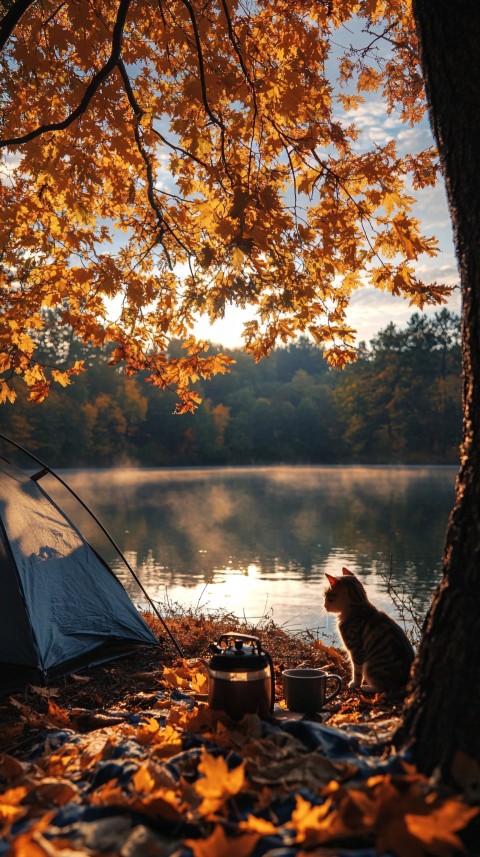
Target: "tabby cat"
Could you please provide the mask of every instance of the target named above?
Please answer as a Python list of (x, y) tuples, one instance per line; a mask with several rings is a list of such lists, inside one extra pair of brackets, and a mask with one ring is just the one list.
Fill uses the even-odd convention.
[(330, 586), (325, 595), (325, 607), (327, 611), (339, 614), (338, 629), (351, 658), (353, 679), (349, 685), (350, 689), (360, 687), (367, 692), (398, 691), (405, 688), (409, 677), (411, 665), (414, 658), (414, 651), (406, 635), (399, 625), (385, 613), (378, 610), (369, 600), (364, 587), (358, 578), (344, 567), (340, 578), (326, 573)]

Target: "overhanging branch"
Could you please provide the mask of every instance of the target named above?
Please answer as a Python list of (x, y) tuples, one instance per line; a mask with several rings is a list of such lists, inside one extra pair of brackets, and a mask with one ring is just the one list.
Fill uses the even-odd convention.
[(2, 19), (0, 26), (0, 50), (2, 50), (25, 11), (37, 0), (16, 0), (8, 10)]
[(137, 147), (146, 169), (146, 181), (148, 201), (156, 217), (158, 229), (158, 234), (156, 242), (161, 244), (164, 250), (170, 270), (173, 270), (172, 260), (163, 240), (165, 232), (168, 232), (185, 253), (189, 256), (189, 250), (166, 221), (163, 207), (157, 202), (155, 191), (155, 180), (151, 157), (143, 142), (141, 132), (141, 119), (144, 113), (136, 98), (123, 60), (119, 59), (117, 65), (123, 82), (126, 95), (135, 117), (134, 135)]
[[(91, 100), (99, 87), (117, 65), (121, 55), (123, 32), (127, 15), (131, 0), (120, 0), (116, 19), (112, 35), (112, 44), (110, 57), (106, 63), (91, 79), (79, 104), (65, 119), (59, 122), (42, 125), (24, 135), (18, 137), (0, 141), (0, 148), (17, 145), (21, 145), (28, 142), (45, 133), (64, 130), (85, 112)], [(23, 5), (26, 7), (32, 4), (24, 0)]]

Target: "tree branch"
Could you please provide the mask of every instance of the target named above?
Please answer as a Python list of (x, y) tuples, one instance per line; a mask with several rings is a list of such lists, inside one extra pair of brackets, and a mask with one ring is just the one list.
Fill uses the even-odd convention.
[(213, 112), (210, 106), (207, 93), (205, 75), (205, 70), (200, 36), (194, 10), (189, 0), (181, 0), (188, 12), (192, 25), (194, 35), (198, 61), (199, 72), (203, 103), (208, 116), (213, 124), (218, 126), (223, 131), (224, 127), (222, 122)]
[(250, 178), (253, 155), (253, 146), (258, 110), (255, 85), (249, 73), (236, 35), (234, 30), (232, 21), (226, 0), (221, 0), (222, 6), (227, 23), (227, 27), (230, 40), (237, 56), (244, 76), (250, 88), (252, 94), (254, 109), (252, 123), (252, 129), (247, 176), (247, 187), (250, 183)]
[(212, 110), (209, 103), (207, 92), (203, 54), (200, 35), (194, 10), (190, 0), (181, 0), (188, 12), (191, 22), (193, 30), (198, 61), (199, 74), (204, 108), (212, 123), (220, 129), (221, 152), (223, 165), (227, 176), (231, 179), (225, 152), (225, 126), (222, 120)]
[(112, 44), (110, 57), (106, 63), (93, 77), (87, 87), (80, 103), (65, 119), (59, 122), (46, 124), (38, 127), (25, 135), (0, 141), (0, 148), (24, 144), (47, 132), (63, 130), (71, 124), (84, 113), (98, 88), (117, 65), (121, 55), (124, 26), (131, 0), (120, 0), (116, 19), (112, 35)]
[(165, 219), (163, 208), (158, 202), (155, 195), (155, 182), (153, 169), (150, 156), (144, 146), (140, 131), (140, 121), (144, 112), (136, 98), (125, 66), (122, 59), (119, 59), (117, 64), (129, 103), (134, 113), (135, 121), (134, 135), (137, 147), (146, 169), (147, 191), (148, 200), (157, 220), (158, 230), (157, 243), (161, 244), (165, 253), (170, 270), (173, 270), (172, 260), (163, 240), (165, 232), (167, 231), (189, 257), (190, 253), (188, 249)]
[(4, 16), (0, 24), (0, 50), (2, 50), (25, 11), (36, 1), (34, 0), (16, 0)]

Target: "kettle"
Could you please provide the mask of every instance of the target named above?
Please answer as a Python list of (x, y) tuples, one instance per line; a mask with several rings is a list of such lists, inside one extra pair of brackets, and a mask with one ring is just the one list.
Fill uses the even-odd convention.
[(233, 719), (238, 720), (246, 713), (255, 713), (264, 718), (271, 717), (275, 698), (275, 687), (273, 661), (269, 654), (263, 650), (259, 638), (254, 636), (235, 632), (228, 632), (221, 635), (217, 642), (211, 643), (209, 647), (212, 657), (206, 664), (208, 672), (208, 699), (211, 710), (224, 711)]

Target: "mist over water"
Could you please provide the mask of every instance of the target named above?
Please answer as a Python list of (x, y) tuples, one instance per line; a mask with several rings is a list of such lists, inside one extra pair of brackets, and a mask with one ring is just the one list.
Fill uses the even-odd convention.
[[(399, 618), (386, 592), (385, 576), (390, 575), (395, 590), (408, 592), (418, 613), (424, 614), (441, 575), (441, 564), (447, 521), (453, 503), (456, 467), (286, 467), (276, 466), (261, 468), (205, 468), (170, 470), (141, 469), (65, 471), (61, 475), (104, 524), (154, 601), (164, 605), (169, 601), (204, 610), (221, 608), (254, 622), (267, 614), (288, 630), (314, 629), (320, 636), (335, 636), (335, 619), (324, 612), (325, 572), (340, 574), (343, 565), (361, 576), (374, 603)], [(41, 483), (112, 567), (136, 604), (144, 606), (146, 601), (130, 573), (91, 518), (51, 476)]]

